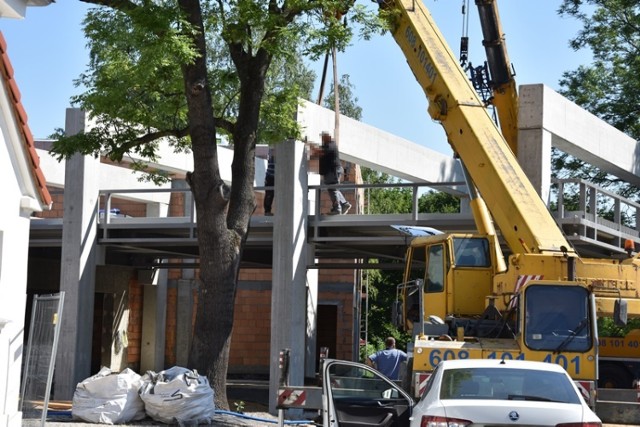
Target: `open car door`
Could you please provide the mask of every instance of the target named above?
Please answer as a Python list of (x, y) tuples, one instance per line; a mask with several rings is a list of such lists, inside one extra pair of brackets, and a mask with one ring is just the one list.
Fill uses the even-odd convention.
[(405, 427), (409, 426), (414, 404), (412, 398), (396, 384), (374, 369), (363, 364), (341, 360), (325, 359), (323, 366), (323, 427)]

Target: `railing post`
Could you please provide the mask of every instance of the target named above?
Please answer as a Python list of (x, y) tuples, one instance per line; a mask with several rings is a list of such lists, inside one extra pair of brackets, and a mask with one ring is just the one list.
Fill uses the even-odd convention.
[(412, 185), (412, 220), (417, 222), (418, 218), (418, 213), (419, 209), (418, 202), (419, 199), (418, 194), (418, 188), (419, 188), (417, 184), (413, 184), (415, 185)]
[(557, 216), (559, 219), (563, 219), (565, 215), (564, 200), (564, 181), (559, 181), (558, 184), (558, 188), (557, 209)]
[(106, 239), (108, 236), (108, 226), (110, 222), (110, 218), (111, 204), (112, 193), (105, 193), (105, 199), (104, 218), (103, 235), (103, 239)]

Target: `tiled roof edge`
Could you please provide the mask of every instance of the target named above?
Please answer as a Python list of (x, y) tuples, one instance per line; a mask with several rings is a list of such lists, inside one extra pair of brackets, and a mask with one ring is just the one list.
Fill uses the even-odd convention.
[(0, 72), (4, 80), (12, 102), (17, 123), (19, 127), (19, 132), (22, 136), (23, 142), (25, 146), (25, 150), (29, 157), (33, 176), (37, 185), (42, 204), (50, 209), (52, 202), (52, 198), (46, 186), (46, 180), (42, 170), (39, 165), (40, 161), (38, 154), (37, 154), (33, 136), (28, 125), (27, 114), (21, 102), (21, 96), (16, 82), (13, 76), (13, 68), (7, 52), (7, 43), (1, 30), (0, 32)]

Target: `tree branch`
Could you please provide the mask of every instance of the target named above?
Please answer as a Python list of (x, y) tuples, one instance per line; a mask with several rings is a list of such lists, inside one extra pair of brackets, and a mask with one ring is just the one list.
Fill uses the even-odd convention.
[(121, 147), (118, 151), (125, 153), (131, 150), (132, 148), (149, 143), (164, 137), (171, 137), (182, 138), (189, 135), (188, 127), (183, 129), (168, 130), (148, 133), (138, 138), (129, 141), (121, 145)]

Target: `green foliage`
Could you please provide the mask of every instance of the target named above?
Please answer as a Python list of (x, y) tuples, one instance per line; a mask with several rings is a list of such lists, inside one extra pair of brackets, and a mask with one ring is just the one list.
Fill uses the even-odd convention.
[[(640, 7), (637, 1), (619, 0), (564, 0), (559, 10), (560, 15), (572, 17), (581, 22), (583, 27), (569, 43), (574, 50), (589, 49), (593, 55), (593, 62), (589, 65), (583, 65), (572, 71), (566, 71), (560, 81), (561, 93), (569, 99), (628, 135), (636, 139), (640, 139), (640, 117), (637, 113), (637, 106), (640, 102)], [(554, 149), (552, 156), (552, 168), (554, 176), (561, 178), (582, 178), (627, 198), (639, 200), (639, 189), (593, 166)], [(613, 219), (613, 207), (599, 201), (597, 209), (602, 217)], [(635, 213), (623, 213), (626, 225), (633, 225)]]
[(244, 413), (245, 407), (245, 402), (241, 400), (239, 401), (234, 402), (235, 410), (236, 413), (240, 413), (240, 414)]
[[(53, 137), (57, 140), (53, 149), (59, 159), (68, 158), (75, 153), (105, 155), (114, 161), (120, 161), (125, 155), (134, 154), (140, 159), (139, 169), (149, 171), (145, 163), (156, 160), (159, 142), (169, 143), (177, 152), (190, 150), (188, 112), (185, 95), (184, 66), (198, 59), (198, 50), (192, 44), (193, 37), (199, 30), (189, 25), (182, 15), (176, 0), (163, 0), (156, 2), (123, 2), (105, 0), (100, 3), (109, 6), (91, 9), (83, 22), (90, 54), (88, 69), (74, 82), (84, 92), (72, 98), (72, 105), (89, 112), (94, 122), (92, 132), (69, 137), (59, 130)], [(237, 2), (201, 0), (206, 48), (207, 81), (203, 82), (211, 95), (216, 130), (232, 142), (241, 110), (241, 87), (254, 92), (251, 98), (245, 95), (245, 102), (252, 98), (260, 101), (260, 110), (257, 140), (263, 143), (272, 143), (300, 135), (295, 116), (299, 98), (309, 98), (316, 75), (304, 65), (305, 55), (313, 58), (316, 52), (326, 52), (332, 47), (344, 52), (356, 33), (365, 38), (380, 28), (375, 11), (349, 0), (289, 1), (279, 6), (274, 2), (247, 0)], [(264, 74), (264, 88), (244, 71), (248, 69)], [(217, 135), (211, 135), (212, 144), (219, 139)], [(348, 16), (350, 26), (343, 20)]]
[[(361, 349), (361, 359), (364, 353), (369, 354), (376, 350), (384, 349), (384, 340), (389, 336), (396, 338), (397, 348), (406, 349), (406, 344), (412, 340), (411, 335), (398, 330), (391, 322), (392, 308), (393, 304), (396, 299), (396, 285), (403, 281), (403, 263), (396, 260), (387, 261), (398, 264), (398, 268), (386, 270), (368, 270), (366, 278), (368, 285), (369, 311), (368, 323), (369, 341), (366, 349)], [(412, 193), (411, 188), (401, 188), (378, 188), (368, 189), (366, 197), (368, 211), (372, 214), (395, 213), (411, 213)], [(420, 196), (418, 203), (420, 212), (439, 213), (459, 212), (460, 203), (459, 199), (446, 193), (434, 191), (429, 191)], [(362, 175), (364, 183), (377, 184), (397, 184), (399, 180), (388, 175), (368, 168), (362, 168)]]
[(375, 351), (385, 348), (385, 339), (392, 335), (396, 340), (398, 348), (406, 350), (406, 345), (412, 337), (397, 329), (391, 322), (392, 308), (393, 304), (396, 299), (396, 284), (402, 283), (402, 272), (399, 268), (392, 270), (385, 270), (367, 271), (369, 307), (368, 328), (368, 355)]
[(419, 206), (419, 212), (424, 213), (456, 213), (460, 212), (460, 199), (448, 193), (431, 190), (420, 197), (418, 202)]
[(598, 326), (598, 330), (599, 336), (606, 337), (623, 337), (630, 331), (634, 329), (640, 329), (640, 318), (629, 319), (626, 326), (619, 326), (615, 324), (613, 318), (609, 317), (599, 317), (597, 321)]
[[(412, 202), (413, 196), (412, 189), (408, 187), (386, 187), (367, 189), (365, 195), (367, 213), (376, 214), (409, 213), (412, 211)], [(421, 195), (418, 200), (418, 209), (419, 213), (457, 213), (460, 209), (460, 200), (456, 197), (444, 192), (429, 190)], [(378, 172), (368, 168), (363, 167), (362, 172), (363, 182), (370, 184), (401, 184), (400, 180), (382, 172)]]
[(570, 43), (573, 49), (589, 48), (593, 54), (593, 64), (579, 67), (578, 70), (565, 72), (560, 83), (563, 89), (562, 93), (570, 99), (615, 127), (636, 139), (640, 139), (640, 119), (637, 113), (640, 93), (640, 5), (637, 1), (619, 0), (564, 0), (559, 10), (560, 14), (577, 18), (584, 27)]
[[(358, 104), (358, 98), (354, 92), (355, 88), (351, 82), (348, 73), (341, 76), (338, 86), (338, 92), (340, 113), (355, 120), (361, 121), (362, 116), (362, 109)], [(332, 81), (329, 92), (325, 97), (323, 103), (325, 108), (335, 110), (334, 107), (335, 85)]]
[[(410, 188), (404, 187), (388, 187), (383, 188), (370, 188), (365, 190), (365, 200), (366, 204), (365, 211), (369, 214), (410, 213), (412, 208), (412, 192)], [(369, 184), (387, 184), (400, 183), (400, 180), (382, 172), (378, 172), (364, 166), (361, 170), (363, 182)]]

